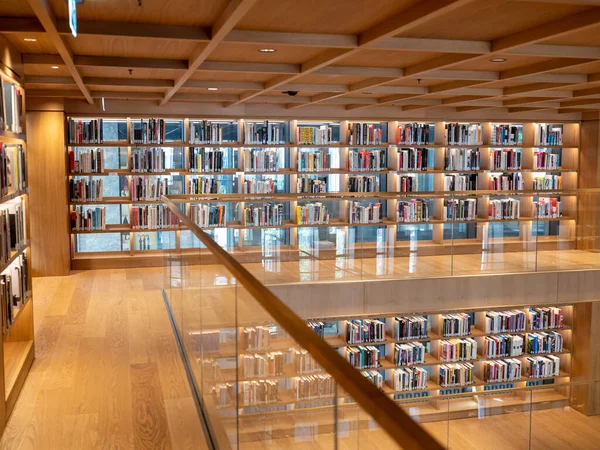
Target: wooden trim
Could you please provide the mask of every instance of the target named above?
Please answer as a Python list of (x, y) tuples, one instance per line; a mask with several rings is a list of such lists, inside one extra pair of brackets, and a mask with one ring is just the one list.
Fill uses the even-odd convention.
[(298, 344), (308, 351), (311, 355), (336, 381), (389, 435), (401, 447), (407, 449), (442, 449), (438, 442), (416, 423), (389, 398), (379, 390), (356, 370), (349, 370), (352, 366), (324, 340), (319, 337), (306, 326), (305, 322), (254, 277), (230, 255), (225, 251), (208, 235), (200, 230), (191, 219), (183, 214), (176, 205), (164, 196), (163, 200), (171, 210), (219, 260), (219, 261), (254, 298), (277, 323), (285, 329)]

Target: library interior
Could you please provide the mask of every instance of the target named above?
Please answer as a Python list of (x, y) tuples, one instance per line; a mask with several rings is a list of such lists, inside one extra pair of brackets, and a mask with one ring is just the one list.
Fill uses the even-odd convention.
[(600, 450), (600, 0), (0, 0), (0, 393), (0, 450), (177, 449), (325, 449)]

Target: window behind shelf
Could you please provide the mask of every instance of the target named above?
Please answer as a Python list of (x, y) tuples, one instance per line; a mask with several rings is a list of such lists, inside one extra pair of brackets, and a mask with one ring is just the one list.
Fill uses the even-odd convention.
[(252, 228), (244, 230), (244, 246), (251, 246), (262, 247), (266, 244), (272, 248), (274, 246), (280, 246), (289, 245), (290, 239), (290, 230), (282, 228)]
[(75, 253), (101, 252), (122, 251), (129, 251), (130, 247), (130, 238), (129, 233), (96, 233), (94, 234), (79, 234), (75, 235)]
[[(127, 132), (127, 122), (125, 119), (115, 120), (107, 119), (103, 119), (102, 123), (103, 141), (108, 142), (127, 141), (128, 137)], [(111, 165), (106, 167), (112, 167)]]
[(557, 220), (555, 221), (534, 221), (532, 227), (532, 236), (559, 236), (561, 223), (561, 222)]
[(443, 240), (470, 239), (477, 239), (477, 223), (452, 223), (450, 224), (444, 224), (443, 235)]
[(520, 222), (508, 221), (506, 223), (494, 222), (488, 224), (488, 238), (500, 238), (519, 237), (520, 230), (519, 223)]

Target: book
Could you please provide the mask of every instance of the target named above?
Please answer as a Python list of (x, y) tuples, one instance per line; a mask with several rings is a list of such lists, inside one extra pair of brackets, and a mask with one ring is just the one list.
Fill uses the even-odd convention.
[(292, 378), (292, 388), (295, 400), (297, 401), (304, 400), (309, 400), (333, 397), (337, 386), (333, 377), (327, 374), (314, 374), (310, 375), (298, 376)]
[(202, 228), (215, 227), (224, 227), (227, 225), (226, 210), (226, 205), (220, 204), (190, 204), (190, 217), (194, 222), (197, 225)]
[(480, 170), (480, 153), (479, 149), (469, 149), (453, 148), (451, 149), (445, 149), (444, 164), (445, 170), (459, 171)]
[(310, 150), (302, 149), (298, 151), (297, 158), (297, 170), (301, 172), (308, 172), (327, 171), (331, 170), (331, 154), (326, 150)]
[(485, 312), (484, 323), (484, 332), (489, 333), (520, 332), (525, 331), (526, 325), (526, 317), (525, 312), (518, 310), (510, 310), (506, 311), (489, 311)]
[(283, 204), (276, 204), (264, 203), (266, 204), (256, 205), (250, 204), (244, 207), (244, 225), (249, 226), (283, 226), (284, 214)]
[(398, 178), (398, 192), (416, 192), (419, 190), (418, 183), (418, 179), (416, 175), (400, 175)]
[(22, 123), (23, 117), (23, 92), (20, 87), (6, 80), (2, 80), (1, 83), (2, 89), (0, 89), (0, 129), (16, 133), (22, 133), (23, 131)]
[(98, 231), (106, 229), (106, 207), (102, 206), (94, 207), (75, 206), (71, 214), (71, 229), (74, 231)]
[(492, 124), (492, 127), (490, 139), (490, 143), (493, 145), (522, 145), (523, 133), (523, 125), (505, 124)]
[(99, 148), (97, 149), (85, 149), (69, 150), (69, 173), (104, 173), (104, 150)]
[(558, 218), (562, 217), (562, 202), (556, 198), (543, 197), (539, 197), (538, 199), (533, 201), (534, 217), (539, 218), (547, 219), (554, 218)]
[(482, 145), (483, 141), (483, 130), (481, 124), (477, 123), (446, 123), (445, 126), (446, 144), (451, 145)]
[(222, 144), (224, 140), (224, 133), (226, 132), (226, 128), (230, 128), (233, 124), (236, 128), (237, 133), (237, 125), (235, 124), (219, 122), (214, 122), (207, 120), (189, 120), (189, 143), (193, 145), (210, 144)]
[(397, 128), (396, 135), (396, 143), (400, 145), (415, 145), (428, 144), (432, 142), (431, 136), (434, 126), (429, 124), (419, 123), (400, 123)]
[(198, 147), (190, 147), (188, 154), (188, 166), (190, 172), (222, 172), (224, 167), (224, 154), (223, 150), (210, 148)]
[(563, 129), (562, 125), (556, 124), (535, 124), (534, 129), (534, 142), (536, 146), (545, 146), (547, 145), (552, 146), (563, 145)]
[(555, 307), (534, 307), (528, 309), (527, 313), (529, 318), (529, 328), (532, 330), (545, 330), (563, 328), (563, 318), (562, 309)]
[(166, 167), (166, 154), (163, 148), (131, 148), (131, 171), (136, 173), (151, 172), (164, 172)]
[(466, 386), (475, 383), (474, 370), (474, 366), (472, 363), (464, 362), (465, 363), (448, 364), (439, 366), (439, 384), (444, 387), (457, 386)]
[(514, 220), (520, 218), (520, 199), (506, 198), (508, 199), (490, 199), (488, 207), (488, 218), (492, 220)]
[(389, 382), (390, 387), (395, 391), (406, 391), (423, 390), (427, 388), (427, 381), (428, 375), (426, 370), (420, 367), (414, 367), (412, 368), (403, 368), (393, 369), (391, 372), (391, 378)]
[(409, 171), (413, 170), (418, 171), (426, 171), (428, 167), (429, 157), (429, 150), (424, 148), (403, 148), (397, 150), (398, 158), (398, 171)]
[(130, 189), (131, 193), (131, 199), (134, 201), (145, 201), (160, 200), (163, 195), (168, 195), (169, 191), (168, 186), (168, 179), (166, 178), (142, 176), (132, 176)]
[(23, 307), (29, 295), (29, 273), (28, 260), (26, 254), (21, 254), (0, 276), (0, 303), (2, 310), (2, 331), (5, 335), (9, 330), (15, 319), (19, 309)]
[(469, 221), (477, 219), (477, 200), (468, 198), (466, 199), (444, 199), (443, 214), (444, 221)]
[(92, 119), (86, 120), (69, 118), (68, 125), (68, 139), (70, 144), (99, 144), (103, 143), (103, 119)]
[(244, 154), (244, 170), (247, 172), (274, 172), (279, 171), (279, 152), (275, 149), (252, 149), (250, 150), (246, 150)]
[(245, 354), (239, 355), (239, 369), (243, 378), (252, 378), (272, 376), (282, 376), (284, 373), (285, 358), (283, 352), (272, 352), (261, 355), (257, 354)]
[(350, 344), (381, 342), (385, 341), (385, 323), (379, 320), (367, 319), (362, 320), (350, 320), (346, 321), (346, 342)]
[(470, 327), (471, 325), (470, 321), (471, 321), (469, 314), (463, 313), (456, 313), (452, 314), (446, 314), (441, 316), (442, 324), (442, 336), (446, 337), (451, 336), (466, 336), (470, 335), (471, 331)]
[(383, 214), (382, 205), (381, 203), (372, 203), (364, 205), (359, 202), (354, 202), (350, 201), (348, 205), (348, 222), (352, 224), (382, 223)]
[(472, 338), (462, 338), (458, 339), (444, 340), (440, 341), (440, 360), (444, 362), (450, 362), (467, 361), (477, 359), (477, 353), (478, 345), (476, 340)]
[(528, 378), (546, 378), (560, 376), (560, 358), (553, 355), (548, 355), (546, 356), (534, 356), (526, 358), (526, 374)]
[(253, 351), (268, 350), (270, 346), (270, 334), (269, 327), (265, 326), (257, 326), (253, 327), (246, 327), (242, 329), (241, 336), (241, 348), (247, 351)]
[(382, 143), (384, 138), (384, 131), (382, 125), (379, 123), (365, 123), (357, 122), (348, 124), (348, 145), (377, 145)]
[(563, 351), (563, 335), (554, 331), (549, 332), (545, 332), (529, 333), (527, 336), (527, 353), (531, 354), (550, 353), (558, 353)]
[(69, 181), (70, 200), (76, 202), (94, 202), (101, 201), (103, 198), (104, 179), (91, 179), (83, 178), (77, 179), (72, 177)]
[(370, 176), (359, 175), (355, 176), (348, 176), (348, 192), (380, 192), (380, 181), (379, 176)]
[(307, 176), (298, 176), (297, 180), (296, 189), (297, 193), (327, 193), (327, 179), (310, 178)]
[(490, 149), (490, 170), (520, 170), (522, 165), (522, 153), (520, 150), (512, 149)]
[(445, 174), (443, 179), (444, 185), (444, 191), (473, 191), (477, 190), (477, 186), (478, 174)]
[(349, 364), (358, 369), (373, 368), (378, 368), (380, 365), (380, 352), (378, 348), (373, 346), (358, 346), (356, 347), (345, 347), (339, 350)]
[(324, 124), (315, 126), (305, 125), (298, 125), (297, 128), (296, 143), (300, 145), (308, 145), (317, 144), (315, 145), (329, 144), (333, 142), (333, 127)]
[(173, 229), (177, 228), (179, 224), (179, 220), (176, 215), (172, 213), (170, 209), (165, 205), (133, 205), (131, 209), (130, 221), (132, 229), (136, 230), (151, 229)]
[(428, 222), (430, 216), (429, 201), (422, 199), (413, 199), (409, 200), (397, 200), (396, 221), (399, 222)]
[(533, 190), (553, 190), (562, 188), (562, 176), (558, 175), (551, 174), (547, 174), (542, 176), (535, 176), (533, 179)]
[(163, 144), (165, 140), (166, 129), (165, 120), (160, 118), (152, 118), (148, 119), (131, 119), (130, 124), (130, 143), (135, 144)]
[(392, 325), (393, 335), (394, 339), (398, 340), (411, 339), (425, 339), (429, 336), (427, 335), (428, 325), (428, 320), (426, 316), (410, 316), (408, 317), (394, 317)]
[(321, 367), (314, 359), (309, 352), (303, 349), (294, 349), (292, 356), (293, 361), (294, 373), (301, 375), (306, 374), (314, 373), (322, 371)]
[(486, 336), (484, 339), (484, 356), (490, 358), (513, 356), (518, 356), (523, 355), (525, 339), (523, 335), (498, 335), (494, 336)]
[(248, 144), (284, 144), (287, 136), (287, 124), (283, 122), (275, 122), (265, 121), (263, 122), (246, 122), (244, 127), (245, 143)]
[(198, 177), (187, 177), (187, 194), (220, 194), (222, 190), (221, 182), (214, 178), (209, 176), (202, 176)]
[(387, 158), (385, 150), (364, 150), (366, 149), (358, 150), (352, 149), (348, 151), (348, 160), (347, 167), (349, 171), (381, 171), (387, 168), (386, 160)]
[(524, 181), (523, 174), (519, 172), (520, 173), (500, 174), (490, 174), (488, 178), (488, 190), (524, 190)]
[(423, 364), (425, 361), (425, 357), (426, 349), (425, 345), (419, 342), (412, 342), (410, 343), (404, 343), (394, 344), (393, 349), (393, 357), (392, 362), (396, 365), (409, 366), (415, 364)]
[(506, 359), (495, 361), (485, 361), (483, 365), (483, 377), (485, 382), (498, 382), (517, 381), (521, 379), (522, 367), (522, 362), (518, 359)]
[(296, 223), (299, 225), (304, 225), (329, 224), (329, 212), (327, 207), (322, 202), (315, 202), (296, 206)]
[(536, 150), (534, 152), (533, 165), (535, 170), (559, 170), (561, 163), (561, 154), (552, 151)]

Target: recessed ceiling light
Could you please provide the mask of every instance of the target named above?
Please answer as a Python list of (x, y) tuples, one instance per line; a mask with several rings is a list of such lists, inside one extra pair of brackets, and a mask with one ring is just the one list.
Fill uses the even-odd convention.
[(35, 38), (24, 38), (24, 41), (27, 42), (35, 42), (38, 40)]
[(493, 58), (489, 60), (492, 62), (498, 63), (503, 62), (504, 62), (508, 59), (504, 58)]
[(215, 87), (208, 87), (210, 88), (206, 88), (210, 91), (216, 91), (219, 89)]
[(51, 66), (52, 69), (59, 69), (59, 66), (53, 65), (55, 66)]
[(261, 52), (266, 53), (272, 53), (276, 51), (274, 48), (262, 48), (258, 50)]

